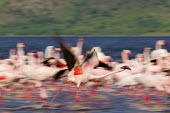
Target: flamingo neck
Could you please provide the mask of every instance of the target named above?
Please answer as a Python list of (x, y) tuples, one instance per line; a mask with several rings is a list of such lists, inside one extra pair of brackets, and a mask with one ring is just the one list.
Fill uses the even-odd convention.
[(128, 54), (126, 54), (122, 52), (121, 54), (122, 58), (122, 62), (124, 63), (128, 63), (129, 59), (129, 58)]
[(149, 63), (150, 61), (150, 53), (145, 51), (144, 52), (144, 62)]
[(83, 43), (84, 41), (83, 40), (79, 40), (77, 43), (78, 53), (77, 52), (78, 56), (82, 54)]
[(55, 46), (47, 46), (45, 50), (45, 56), (44, 54), (45, 58), (48, 58), (52, 56), (52, 52), (51, 52), (54, 47)]
[(58, 52), (56, 52), (55, 55), (56, 58), (60, 58), (60, 53)]
[(17, 54), (13, 51), (10, 51), (9, 56), (9, 58), (13, 58), (11, 57), (16, 55)]
[(41, 65), (41, 64), (42, 59), (41, 58), (37, 58), (36, 60), (36, 64)]
[(28, 63), (29, 65), (33, 65), (36, 64), (36, 60), (34, 56), (33, 55), (29, 55), (28, 58)]
[(158, 49), (162, 49), (162, 45), (158, 43), (156, 43), (155, 49), (158, 50)]
[(18, 47), (17, 50), (17, 55), (20, 57), (25, 55), (24, 52), (23, 48), (22, 47)]
[(23, 47), (17, 47), (17, 55), (20, 65), (23, 64), (24, 64), (25, 60), (24, 62), (23, 56), (25, 56), (25, 55)]
[(120, 70), (113, 71), (107, 74), (101, 75), (92, 75), (91, 74), (90, 79), (96, 79), (105, 77), (110, 75), (113, 74), (124, 71), (126, 69), (118, 69)]

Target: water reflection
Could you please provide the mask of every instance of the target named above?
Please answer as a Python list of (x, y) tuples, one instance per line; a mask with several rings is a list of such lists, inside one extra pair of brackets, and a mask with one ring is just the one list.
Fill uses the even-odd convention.
[[(91, 93), (90, 88), (81, 88), (81, 99), (94, 100), (98, 102), (99, 103), (81, 102), (75, 102), (76, 87), (71, 87), (67, 89), (67, 86), (64, 86), (61, 82), (57, 82), (57, 83), (45, 86), (47, 90), (49, 98), (46, 100), (42, 100), (39, 96), (38, 89), (35, 88), (29, 89), (30, 92), (26, 92), (24, 91), (29, 91), (23, 88), (16, 89), (12, 91), (9, 88), (5, 91), (1, 91), (0, 106), (0, 111), (5, 111), (9, 113), (26, 111), (29, 113), (34, 112), (34, 111), (42, 113), (45, 111), (53, 112), (57, 111), (72, 112), (84, 112), (89, 113), (103, 111), (101, 112), (118, 111), (122, 111), (127, 110), (132, 112), (141, 111), (152, 111), (150, 112), (159, 111), (163, 111), (170, 110), (170, 105), (169, 96), (164, 94), (159, 94), (153, 91), (151, 95), (152, 100), (149, 102), (147, 101), (140, 95), (135, 94), (131, 91), (128, 92), (122, 89), (115, 89), (112, 85), (108, 86), (100, 87), (95, 90), (95, 93)], [(43, 107), (42, 105), (48, 103), (55, 94), (57, 91), (59, 87), (61, 87), (65, 88), (59, 95), (51, 106), (47, 107)], [(161, 100), (159, 101), (157, 100), (158, 96)], [(145, 91), (140, 91), (143, 92)]]

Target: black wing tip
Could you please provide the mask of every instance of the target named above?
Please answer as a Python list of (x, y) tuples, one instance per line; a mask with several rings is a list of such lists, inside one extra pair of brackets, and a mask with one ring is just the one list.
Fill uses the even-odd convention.
[(65, 69), (61, 70), (54, 75), (54, 79), (57, 80), (63, 77), (66, 77), (64, 76), (68, 74), (66, 74), (68, 71), (68, 69)]
[(63, 56), (66, 62), (67, 66), (69, 70), (70, 71), (71, 71), (77, 61), (78, 61), (77, 58), (74, 53), (72, 49), (72, 45), (71, 47), (70, 44), (64, 41), (65, 42), (62, 41), (60, 42), (59, 42), (62, 53)]
[(107, 70), (112, 70), (112, 67), (107, 64), (100, 61), (99, 62), (98, 66), (95, 67), (97, 68), (98, 67), (102, 67)]
[(72, 52), (71, 48), (73, 47), (67, 42), (65, 41), (60, 41), (59, 44), (62, 52), (66, 49), (71, 52)]

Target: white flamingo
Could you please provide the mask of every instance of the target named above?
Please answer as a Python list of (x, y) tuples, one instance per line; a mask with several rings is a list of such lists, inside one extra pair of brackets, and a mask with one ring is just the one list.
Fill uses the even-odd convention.
[(101, 48), (99, 47), (94, 47), (90, 50), (93, 51), (95, 50), (97, 54), (99, 61), (104, 62), (110, 62), (112, 60), (111, 56), (107, 56), (103, 53)]
[(155, 50), (152, 51), (151, 54), (152, 59), (157, 59), (168, 56), (168, 51), (166, 49), (162, 49), (163, 44), (164, 45), (167, 45), (168, 44), (167, 41), (163, 40), (158, 40), (155, 45)]
[(24, 43), (17, 43), (17, 53), (18, 59), (21, 64), (25, 61), (25, 54), (24, 47), (26, 47), (28, 45)]

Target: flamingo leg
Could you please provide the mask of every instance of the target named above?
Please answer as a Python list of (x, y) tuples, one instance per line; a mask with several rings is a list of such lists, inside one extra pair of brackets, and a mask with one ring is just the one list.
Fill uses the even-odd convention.
[(145, 102), (150, 103), (151, 103), (151, 100), (150, 89), (147, 89), (143, 97), (145, 101)]
[[(136, 88), (132, 87), (134, 88), (129, 88), (128, 87), (127, 92), (133, 95), (129, 95), (130, 98), (140, 99), (141, 97), (141, 95), (144, 95), (139, 91), (143, 88), (138, 87), (140, 88)], [(126, 90), (126, 89), (125, 88), (125, 90)]]
[[(4, 100), (2, 99), (4, 99), (2, 91), (4, 90), (0, 89), (0, 104), (3, 105), (4, 105)], [(2, 107), (2, 106), (1, 105), (1, 107)]]
[(97, 86), (93, 86), (92, 89), (93, 90), (89, 93), (92, 95), (97, 95), (97, 89), (98, 87)]
[(135, 96), (135, 99), (140, 99), (143, 94), (139, 91), (143, 88), (137, 88), (133, 90), (135, 91), (133, 92)]
[(49, 85), (53, 84), (52, 85), (56, 83), (56, 81), (49, 81), (47, 82), (40, 87), (46, 86)]
[(26, 84), (26, 88), (24, 92), (26, 96), (27, 100), (28, 101), (32, 101), (33, 99), (33, 93), (32, 89), (33, 89), (31, 85), (32, 84)]
[(60, 88), (57, 92), (56, 94), (48, 104), (44, 104), (43, 107), (47, 107), (50, 106), (55, 99), (63, 89), (64, 88)]
[(27, 97), (27, 101), (32, 101), (32, 92), (30, 88), (29, 88), (25, 90), (25, 94)]
[(162, 97), (161, 99), (162, 92), (161, 91), (157, 91), (157, 93), (156, 102), (160, 102), (159, 103), (163, 102)]
[(152, 99), (151, 98), (149, 94), (145, 94), (144, 99), (147, 103), (148, 102)]
[(39, 91), (39, 99), (41, 100), (45, 100), (47, 98), (47, 94), (46, 90), (43, 85), (42, 86), (36, 87), (34, 88), (37, 88)]
[(130, 92), (130, 89), (127, 87), (123, 87), (122, 91), (125, 92)]
[(71, 86), (73, 85), (67, 85), (66, 89), (68, 89), (67, 94), (67, 95), (71, 95), (75, 92), (73, 88), (75, 88)]
[(97, 103), (99, 102), (88, 100), (80, 100), (79, 97), (79, 88), (77, 87), (75, 100), (77, 102), (90, 102), (98, 104)]
[(161, 97), (156, 97), (156, 102), (160, 102), (158, 103), (162, 102), (162, 101)]

